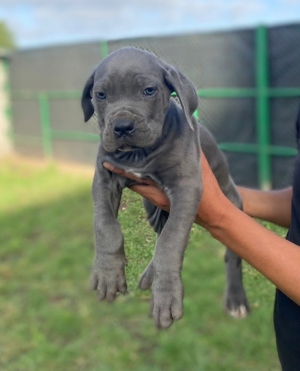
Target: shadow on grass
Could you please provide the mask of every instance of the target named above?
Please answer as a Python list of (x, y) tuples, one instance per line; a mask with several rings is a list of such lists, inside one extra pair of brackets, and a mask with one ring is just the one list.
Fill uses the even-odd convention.
[(93, 255), (92, 207), (89, 187), (84, 187), (79, 191), (71, 192), (66, 196), (42, 204), (24, 207), (16, 211), (0, 215), (0, 276), (0, 369), (7, 371), (63, 370), (108, 371), (184, 370), (195, 371), (274, 371), (279, 370), (275, 348), (272, 321), (273, 287), (247, 267), (245, 277), (249, 297), (254, 307), (251, 315), (245, 320), (233, 320), (223, 313), (222, 305), (225, 276), (222, 257), (224, 249), (205, 232), (197, 228), (193, 230), (185, 261), (183, 276), (185, 288), (185, 317), (167, 331), (156, 331), (149, 316), (149, 292), (141, 293), (136, 290), (137, 278), (151, 258), (155, 237), (146, 223), (139, 197), (126, 191), (120, 212), (120, 220), (124, 234), (129, 265), (127, 272), (130, 294), (124, 297), (118, 297), (114, 304), (99, 303), (94, 292), (89, 291), (88, 282)]

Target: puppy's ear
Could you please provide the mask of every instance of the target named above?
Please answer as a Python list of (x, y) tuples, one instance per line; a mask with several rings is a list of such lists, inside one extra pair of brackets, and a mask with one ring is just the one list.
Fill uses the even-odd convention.
[(94, 72), (89, 78), (86, 83), (83, 92), (81, 100), (81, 105), (84, 115), (84, 121), (86, 122), (91, 118), (94, 113), (94, 107), (91, 100), (92, 96), (91, 95), (91, 91), (93, 87), (94, 83)]
[(165, 81), (167, 85), (172, 91), (176, 93), (179, 99), (184, 113), (187, 121), (192, 130), (194, 130), (193, 127), (191, 117), (195, 111), (198, 105), (198, 97), (195, 89), (193, 85), (190, 80), (183, 75), (183, 74), (173, 67), (169, 65), (165, 64), (164, 66), (166, 71), (165, 76)]

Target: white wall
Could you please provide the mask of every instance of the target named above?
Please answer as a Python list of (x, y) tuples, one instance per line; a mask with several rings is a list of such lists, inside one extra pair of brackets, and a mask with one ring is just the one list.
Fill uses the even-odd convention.
[(4, 58), (0, 56), (0, 156), (4, 156), (8, 154), (12, 151), (12, 145), (9, 136), (10, 121), (7, 112), (10, 104), (9, 100), (8, 87), (8, 73), (5, 62)]

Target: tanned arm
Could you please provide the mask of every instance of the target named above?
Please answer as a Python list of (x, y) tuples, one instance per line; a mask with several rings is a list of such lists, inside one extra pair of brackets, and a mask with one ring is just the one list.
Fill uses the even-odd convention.
[[(201, 162), (204, 188), (203, 195), (199, 207), (195, 222), (205, 227), (212, 235), (259, 271), (283, 292), (300, 306), (300, 248), (263, 227), (253, 219), (237, 208), (223, 195), (203, 153), (201, 154)], [(166, 195), (151, 182), (147, 181), (145, 185), (137, 185), (131, 188), (161, 208), (168, 210), (169, 204)], [(104, 165), (110, 170), (131, 178), (135, 178), (119, 169), (115, 168), (109, 164)]]
[(291, 219), (291, 210), (292, 190), (292, 186), (281, 190), (266, 191), (256, 190), (238, 186), (238, 190), (243, 200), (244, 212), (250, 216), (258, 219), (265, 220), (286, 228), (290, 227)]
[(300, 306), (300, 248), (294, 244), (280, 237), (274, 233), (268, 230), (244, 213), (235, 207), (223, 194), (220, 190), (215, 178), (210, 169), (204, 155), (201, 155), (201, 164), (203, 171), (204, 190), (202, 200), (199, 206), (197, 218), (197, 222), (202, 225), (210, 232), (213, 237), (217, 239), (245, 260), (260, 272), (282, 291)]

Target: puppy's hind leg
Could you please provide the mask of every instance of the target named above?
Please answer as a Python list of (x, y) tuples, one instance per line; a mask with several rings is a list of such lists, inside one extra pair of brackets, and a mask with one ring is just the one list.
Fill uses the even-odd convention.
[(230, 249), (226, 248), (225, 256), (224, 258), (226, 266), (226, 276), (227, 280), (225, 296), (225, 308), (228, 313), (232, 316), (236, 318), (243, 318), (247, 316), (250, 311), (250, 308), (243, 285), (242, 280), (242, 259), (235, 254)]
[[(146, 199), (143, 199), (144, 206), (146, 211), (148, 221), (150, 225), (154, 230), (157, 234), (157, 238), (159, 236), (168, 218), (169, 214), (168, 212), (160, 209), (155, 205)], [(153, 258), (142, 274), (139, 281), (138, 287), (143, 290), (146, 290), (151, 288), (154, 277), (153, 264)]]
[[(243, 285), (242, 278), (242, 259), (230, 250), (231, 249), (226, 248), (225, 256), (224, 258), (226, 266), (226, 278), (227, 280), (225, 296), (225, 308), (228, 313), (232, 316), (236, 318), (243, 318), (247, 316), (250, 311), (250, 308)], [(243, 208), (242, 201), (234, 185), (230, 191), (227, 196), (241, 211)]]

